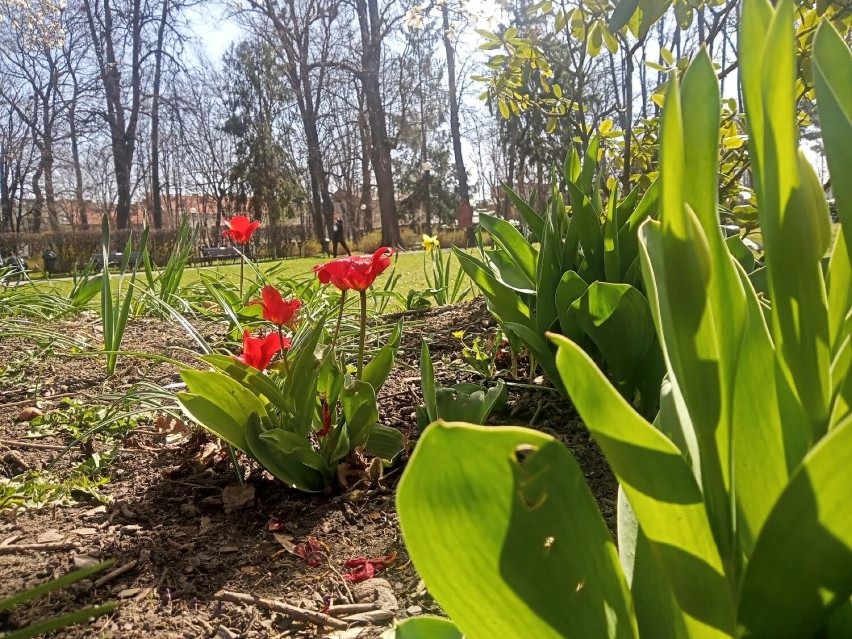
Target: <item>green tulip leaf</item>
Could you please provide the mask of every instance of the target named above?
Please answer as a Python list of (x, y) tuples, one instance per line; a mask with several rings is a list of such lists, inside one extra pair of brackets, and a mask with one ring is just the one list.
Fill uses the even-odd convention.
[(383, 346), (372, 360), (365, 365), (361, 378), (361, 380), (371, 385), (377, 395), (387, 379), (393, 367), (401, 338), (403, 326), (401, 320), (393, 329), (389, 342)]
[(271, 473), (286, 484), (306, 492), (321, 492), (330, 484), (332, 475), (331, 469), (322, 457), (312, 449), (308, 440), (296, 433), (279, 428), (262, 431), (258, 420), (252, 420), (246, 428), (246, 438), (252, 455)]
[(185, 413), (199, 424), (232, 445), (244, 451), (248, 450), (244, 431), (253, 414), (261, 418), (266, 417), (266, 410), (257, 396), (239, 382), (219, 371), (200, 371), (186, 367), (181, 370), (181, 377), (187, 385), (187, 391), (176, 395)]
[(852, 484), (852, 418), (831, 430), (810, 452), (776, 503), (759, 536), (745, 575), (740, 597), (739, 622), (745, 637), (770, 637), (781, 639), (815, 636), (827, 619), (832, 610), (849, 600), (852, 589), (852, 502), (849, 498), (849, 488)]
[(639, 522), (668, 578), (678, 603), (693, 625), (698, 624), (732, 634), (734, 614), (722, 562), (710, 527), (702, 493), (689, 466), (673, 443), (632, 409), (579, 346), (560, 336), (552, 336), (558, 347), (556, 363), (568, 393), (583, 420), (600, 446), (626, 494)]
[(462, 634), (451, 621), (441, 618), (424, 616), (406, 620), (394, 628), (386, 631), (381, 635), (381, 639), (463, 639)]
[(382, 459), (390, 461), (403, 451), (405, 446), (405, 441), (401, 432), (397, 429), (377, 424), (372, 428), (365, 444), (366, 450), (371, 454)]
[(483, 213), (480, 217), (480, 225), (491, 234), (492, 240), (502, 248), (530, 283), (535, 281), (538, 257), (538, 252), (513, 225), (506, 221)]
[(352, 447), (363, 445), (366, 442), (373, 427), (378, 421), (379, 415), (375, 392), (370, 384), (352, 378), (344, 387), (341, 396), (341, 403), (347, 424)]
[(604, 637), (615, 639), (636, 637), (629, 594), (611, 538), (578, 464), (562, 444), (538, 432), (520, 428), (484, 427), (438, 422), (427, 429), (418, 443), (398, 489), (398, 512), (408, 550), (429, 590), (467, 638), (573, 638)]

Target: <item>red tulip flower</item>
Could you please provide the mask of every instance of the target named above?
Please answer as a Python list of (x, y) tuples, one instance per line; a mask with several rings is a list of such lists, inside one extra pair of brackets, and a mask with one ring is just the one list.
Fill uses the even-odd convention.
[(321, 265), (316, 265), (314, 269), (321, 283), (326, 284), (331, 283), (337, 288), (342, 291), (350, 290), (365, 291), (372, 285), (377, 276), (389, 267), (391, 263), (391, 258), (395, 253), (394, 249), (387, 247), (379, 247), (372, 256), (349, 256), (336, 259)]
[(271, 361), (275, 354), (282, 350), (290, 349), (291, 341), (287, 338), (282, 338), (280, 334), (275, 332), (269, 334), (262, 338), (254, 338), (246, 329), (243, 336), (243, 352), (237, 359), (247, 365), (262, 371), (268, 368)]
[(262, 315), (263, 319), (279, 326), (287, 326), (292, 325), (296, 321), (299, 310), (302, 304), (299, 299), (284, 300), (280, 292), (274, 287), (270, 285), (265, 285), (262, 289), (261, 295), (262, 299), (253, 301), (249, 304), (260, 304), (263, 310)]
[(222, 233), (223, 237), (231, 239), (234, 243), (244, 245), (249, 243), (253, 234), (262, 224), (258, 221), (252, 221), (247, 217), (240, 214), (229, 219), (224, 219), (225, 228)]

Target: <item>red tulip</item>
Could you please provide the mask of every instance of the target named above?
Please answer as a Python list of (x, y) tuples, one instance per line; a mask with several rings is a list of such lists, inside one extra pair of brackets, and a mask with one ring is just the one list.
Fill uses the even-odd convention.
[(247, 217), (240, 214), (229, 219), (225, 218), (224, 223), (226, 227), (222, 233), (223, 237), (229, 238), (235, 243), (244, 245), (249, 243), (253, 234), (262, 224), (258, 221), (252, 221)]
[(395, 253), (394, 249), (387, 247), (381, 247), (375, 251), (372, 256), (349, 256), (336, 259), (321, 265), (317, 265), (313, 268), (322, 284), (326, 284), (330, 282), (341, 291), (351, 290), (364, 291), (372, 285), (377, 276), (389, 267), (391, 262), (391, 256)]
[(281, 338), (280, 334), (276, 332), (270, 333), (262, 338), (254, 338), (246, 329), (243, 336), (243, 352), (237, 359), (247, 365), (262, 371), (268, 367), (274, 355), (283, 349), (290, 349), (291, 343), (289, 338)]
[(265, 285), (262, 290), (262, 299), (251, 302), (250, 305), (259, 304), (263, 307), (262, 316), (264, 320), (271, 322), (279, 326), (285, 326), (290, 325), (295, 322), (302, 303), (299, 299), (284, 300), (280, 292), (274, 287), (270, 285)]

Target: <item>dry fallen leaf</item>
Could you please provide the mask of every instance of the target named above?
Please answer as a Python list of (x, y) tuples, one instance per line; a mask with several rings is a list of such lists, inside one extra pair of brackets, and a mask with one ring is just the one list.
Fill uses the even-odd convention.
[(171, 434), (179, 434), (188, 433), (189, 429), (187, 427), (181, 420), (177, 419), (170, 415), (163, 414), (156, 417), (153, 424), (154, 428), (158, 433), (166, 435)]
[(208, 466), (214, 463), (216, 455), (221, 451), (221, 448), (217, 442), (209, 441), (204, 443), (199, 453), (196, 455), (195, 460), (204, 466)]
[(284, 534), (278, 533), (274, 533), (273, 536), (276, 541), (288, 552), (295, 554), (295, 544), (293, 543), (292, 536)]
[(259, 574), (262, 572), (262, 568), (257, 565), (246, 565), (239, 568), (240, 572), (246, 574)]
[(43, 415), (43, 412), (39, 408), (32, 406), (23, 408), (15, 419), (15, 422), (19, 423), (23, 422), (27, 422), (35, 418)]

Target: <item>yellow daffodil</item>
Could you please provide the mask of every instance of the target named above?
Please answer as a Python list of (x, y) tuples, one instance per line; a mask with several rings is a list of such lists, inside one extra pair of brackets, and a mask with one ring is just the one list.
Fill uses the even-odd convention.
[(424, 234), (422, 236), (422, 245), (424, 249), (427, 253), (432, 251), (434, 249), (440, 250), (440, 243), (437, 235), (431, 236)]

